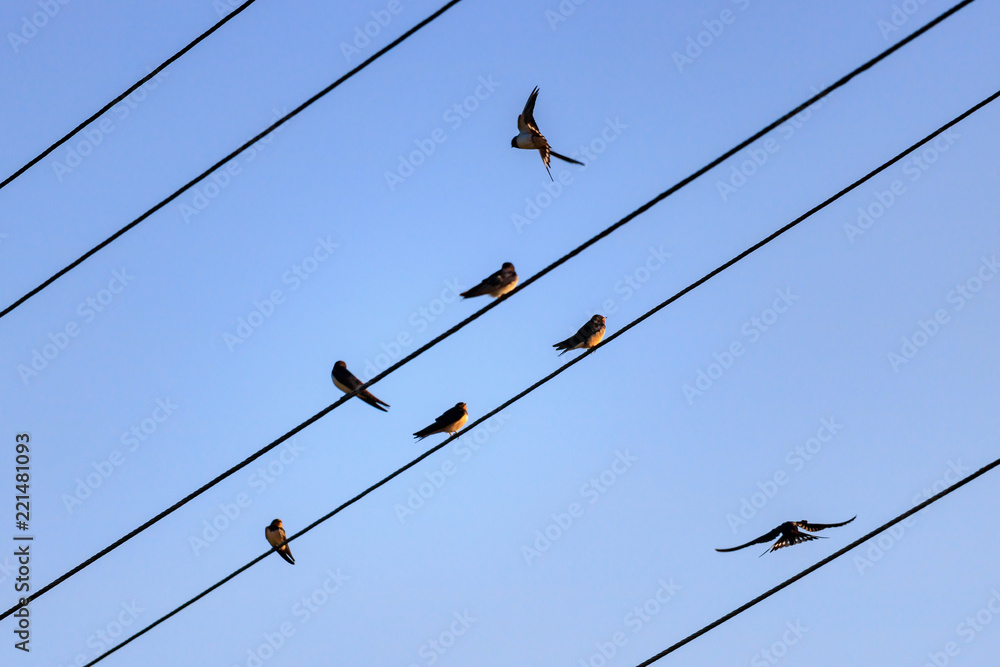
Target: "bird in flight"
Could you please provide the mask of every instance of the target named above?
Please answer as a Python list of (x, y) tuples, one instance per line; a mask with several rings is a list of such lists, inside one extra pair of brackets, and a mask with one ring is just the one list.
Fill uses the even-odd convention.
[(573, 164), (584, 165), (580, 161), (564, 156), (552, 150), (547, 140), (540, 132), (533, 116), (534, 105), (540, 89), (536, 86), (529, 96), (522, 113), (518, 116), (517, 124), (519, 132), (511, 141), (511, 147), (530, 150), (534, 149), (538, 150), (549, 175), (552, 181), (550, 166), (550, 155)]
[(752, 545), (766, 543), (777, 538), (776, 542), (767, 550), (761, 556), (772, 551), (807, 541), (819, 539), (824, 536), (816, 536), (809, 533), (831, 528), (843, 526), (854, 520), (856, 516), (844, 522), (829, 524), (810, 523), (804, 520), (785, 522), (764, 535), (745, 544), (733, 548), (715, 549), (720, 552), (732, 552)]
[(436, 433), (446, 433), (453, 434), (462, 428), (468, 420), (468, 414), (465, 402), (459, 402), (453, 407), (449, 409), (437, 418), (434, 423), (412, 434), (419, 440)]
[(465, 298), (470, 298), (488, 294), (495, 298), (502, 296), (513, 290), (518, 285), (518, 278), (514, 266), (509, 262), (505, 262), (502, 266), (501, 270), (482, 280), (479, 284), (459, 295)]
[(286, 534), (280, 519), (274, 519), (270, 525), (266, 527), (265, 532), (266, 539), (282, 558), (292, 565), (296, 564), (289, 547), (286, 543)]
[[(332, 378), (335, 385), (345, 393), (350, 393), (362, 386), (362, 382), (348, 370), (344, 361), (337, 361), (334, 366), (332, 372)], [(389, 404), (379, 399), (366, 389), (357, 394), (357, 397), (372, 406), (382, 411), (387, 412), (386, 408), (390, 407)]]
[(559, 356), (573, 349), (590, 349), (600, 343), (604, 336), (606, 330), (605, 317), (600, 315), (594, 315), (588, 322), (579, 329), (577, 333), (563, 341), (553, 345), (557, 349), (562, 350)]

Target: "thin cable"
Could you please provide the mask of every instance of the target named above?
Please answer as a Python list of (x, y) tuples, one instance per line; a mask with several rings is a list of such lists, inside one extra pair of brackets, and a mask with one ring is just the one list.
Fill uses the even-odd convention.
[(160, 202), (92, 248), (0, 312), (0, 319), (8, 314), (90, 257), (139, 224), (234, 158), (248, 148), (333, 90), (388, 52), (462, 0), (451, 0), (435, 12), (325, 88), (320, 91), (207, 169), (189, 181)]
[[(26, 602), (32, 601), (164, 518), (195, 498), (256, 460), (305, 428), (323, 417), (360, 392), (368, 388), (450, 336), (563, 263), (578, 254), (584, 249), (636, 217), (663, 198), (676, 191), (710, 168), (705, 167), (632, 213), (522, 283), (519, 287), (489, 304), (381, 372), (353, 392), (348, 394), (231, 468), (91, 557), (81, 563), (26, 598)], [(717, 164), (766, 132), (768, 128), (773, 128), (802, 109), (834, 90), (838, 83), (829, 87), (716, 160), (711, 164)], [(939, 22), (973, 0), (966, 0), (919, 30), (918, 33)], [(0, 614), (1, 621), (22, 606), (20, 603)], [(876, 58), (882, 58), (890, 51), (886, 51)], [(861, 67), (867, 69), (874, 60)], [(839, 80), (844, 82), (852, 75)]]
[(743, 612), (857, 547), (938, 500), (1000, 465), (1000, 458), (979, 469), (979, 470), (872, 531), (857, 540), (792, 577), (708, 625), (671, 646), (660, 653), (641, 663), (636, 667), (646, 667)]
[[(522, 284), (518, 289), (522, 289), (570, 259), (724, 161), (780, 125), (901, 48), (976, 0), (963, 0), (954, 6), (804, 102), (665, 191), (569, 253)], [(0, 312), (2, 318), (59, 278), (174, 199), (290, 118), (390, 49), (421, 27), (461, 0), (452, 0), (430, 17), (384, 48), (333, 84), (275, 123), (138, 218), (121, 229)], [(436, 340), (443, 339), (497, 304), (496, 301)], [(408, 359), (417, 355), (415, 351)]]
[[(596, 346), (573, 359), (451, 436), (377, 482), (310, 524), (297, 533), (287, 538), (286, 543), (292, 542), (363, 498), (524, 397), (611, 342), (668, 305), (777, 238), (849, 192), (855, 189), (978, 110), (1000, 97), (999, 90), (990, 96), (955, 118), (815, 207), (667, 299), (634, 320)], [(266, 557), (270, 550), (207, 589), (98, 657), (86, 666), (93, 665), (142, 635)]]
[(82, 122), (0, 183), (0, 190), (47, 156), (72, 137), (163, 70), (244, 10), (256, 0), (247, 0), (245, 2), (164, 62), (88, 118)]

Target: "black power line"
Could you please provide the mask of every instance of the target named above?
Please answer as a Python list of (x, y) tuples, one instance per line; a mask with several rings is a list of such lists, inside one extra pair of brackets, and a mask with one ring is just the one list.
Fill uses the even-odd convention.
[[(504, 301), (633, 219), (768, 132), (844, 84), (856, 74), (869, 68), (908, 41), (929, 29), (974, 0), (964, 1), (936, 18), (906, 38), (815, 95), (694, 173), (670, 188), (523, 282), (514, 290), (490, 303), (375, 376), (356, 391), (346, 395), (240, 462), (100, 551), (27, 597), (26, 602), (34, 600), (158, 522), (187, 503), (232, 475), (328, 414), (361, 391), (368, 388), (458, 331)], [(18, 603), (0, 614), (1, 621), (22, 606)]]
[[(562, 373), (600, 348), (608, 344), (678, 299), (798, 225), (816, 213), (858, 187), (999, 97), (999, 90), (912, 145), (762, 240), (745, 250), (632, 321), (594, 347), (560, 367), (475, 421), (340, 505), (287, 539), (287, 543), (294, 541), (395, 478)], [(269, 550), (165, 615), (99, 656), (84, 667), (89, 667), (131, 642), (245, 571), (268, 555)], [(892, 526), (895, 521), (882, 528)]]
[(145, 220), (248, 148), (349, 79), (388, 52), (462, 0), (451, 0), (435, 12), (417, 24), (331, 84), (312, 96), (293, 110), (273, 123), (268, 127), (182, 186), (157, 204), (70, 263), (0, 312), (0, 319), (8, 314), (90, 257)]
[(729, 613), (706, 626), (638, 665), (637, 667), (646, 667), (743, 612), (857, 547), (947, 495), (996, 467), (1000, 464), (999, 458), (939, 493), (903, 513), (848, 545)]
[(188, 44), (149, 73), (88, 118), (67, 133), (0, 183), (0, 190), (51, 153), (57, 148), (144, 84), (157, 75), (163, 70), (244, 10), (256, 0), (247, 0), (245, 2)]

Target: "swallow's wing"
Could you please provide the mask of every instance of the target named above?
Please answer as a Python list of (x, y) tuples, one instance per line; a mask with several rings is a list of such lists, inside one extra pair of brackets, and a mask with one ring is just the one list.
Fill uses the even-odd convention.
[(502, 271), (495, 273), (483, 280), (477, 285), (466, 291), (461, 293), (460, 296), (468, 298), (484, 295), (489, 293), (501, 286), (502, 282)]
[(533, 111), (539, 90), (537, 85), (529, 96), (522, 113), (518, 118), (518, 128), (520, 133), (529, 132), (541, 136), (541, 134), (533, 117)]
[(433, 434), (441, 432), (448, 426), (462, 419), (467, 413), (460, 407), (456, 406), (451, 408), (435, 419), (434, 423), (412, 434), (419, 440)]
[(730, 552), (738, 550), (757, 544), (767, 543), (775, 539), (780, 536), (781, 532), (779, 527), (751, 541), (739, 546), (730, 548), (716, 549), (719, 552)]
[(346, 391), (354, 391), (364, 384), (346, 368), (341, 369), (335, 367), (332, 373), (334, 381), (347, 388)]
[(856, 517), (856, 516), (844, 522), (828, 524), (823, 524), (804, 522), (795, 522), (795, 525), (799, 528), (806, 531), (814, 532), (830, 528), (841, 527), (853, 521)]
[(294, 558), (293, 558), (289, 547), (287, 544), (283, 544), (286, 540), (286, 533), (283, 528), (279, 528), (277, 532), (278, 534), (278, 543), (283, 545), (277, 549), (282, 558), (291, 564), (295, 564)]

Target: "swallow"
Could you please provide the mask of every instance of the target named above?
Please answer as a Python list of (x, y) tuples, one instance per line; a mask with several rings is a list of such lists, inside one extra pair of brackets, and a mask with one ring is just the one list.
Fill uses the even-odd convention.
[(265, 528), (265, 535), (268, 543), (272, 545), (280, 556), (289, 563), (294, 565), (295, 561), (286, 542), (286, 534), (280, 519), (274, 519), (270, 525)]
[(468, 414), (465, 402), (459, 402), (453, 407), (449, 409), (437, 418), (434, 423), (412, 434), (419, 440), (436, 433), (446, 433), (453, 434), (462, 428), (468, 420)]
[(530, 150), (534, 149), (538, 150), (549, 175), (552, 180), (550, 165), (550, 156), (554, 156), (564, 161), (583, 166), (582, 162), (562, 155), (552, 150), (546, 138), (541, 134), (533, 117), (533, 109), (540, 89), (536, 86), (529, 96), (522, 113), (518, 116), (517, 124), (519, 132), (511, 141), (511, 147)]
[[(854, 520), (856, 516), (844, 522), (831, 524), (811, 524), (805, 520), (785, 522), (759, 538), (737, 547), (721, 549), (715, 549), (719, 552), (732, 552), (756, 544), (766, 543), (779, 537), (771, 547), (760, 556), (775, 550), (807, 541), (819, 539), (824, 536), (815, 536), (808, 533), (843, 526)], [(800, 531), (809, 531), (805, 533)]]
[(562, 350), (559, 356), (573, 349), (590, 349), (600, 343), (604, 336), (606, 329), (605, 323), (606, 317), (599, 315), (594, 315), (586, 324), (579, 329), (577, 333), (563, 341), (553, 345), (557, 349)]
[(518, 278), (514, 266), (509, 262), (505, 262), (502, 266), (501, 270), (488, 277), (472, 288), (459, 295), (465, 298), (471, 298), (484, 295), (488, 295), (492, 297), (497, 298), (512, 291), (518, 284)]
[[(335, 385), (345, 393), (350, 393), (361, 387), (363, 383), (348, 370), (344, 361), (337, 361), (332, 370), (332, 378)], [(391, 406), (376, 397), (367, 390), (363, 390), (357, 394), (357, 397), (372, 406), (382, 411), (387, 412), (386, 408)]]

